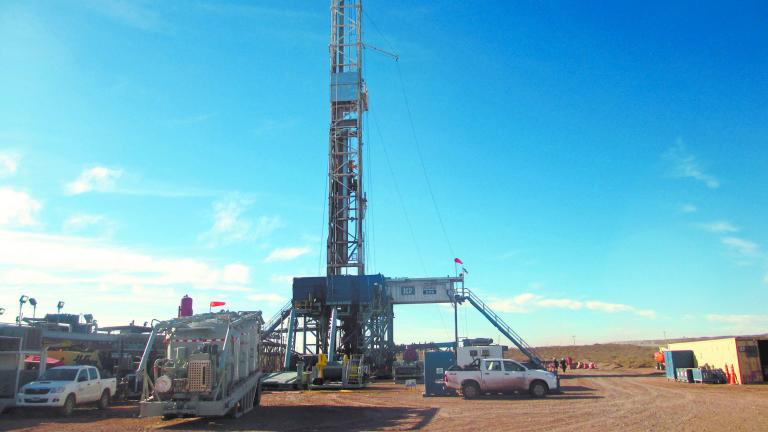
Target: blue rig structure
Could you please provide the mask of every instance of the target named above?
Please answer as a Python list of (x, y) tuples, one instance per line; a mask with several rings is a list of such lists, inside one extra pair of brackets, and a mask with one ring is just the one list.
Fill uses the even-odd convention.
[(350, 275), (323, 277), (309, 277), (293, 278), (293, 298), (265, 325), (264, 338), (269, 341), (279, 361), (272, 369), (295, 370), (296, 362), (322, 353), (327, 355), (329, 363), (337, 361), (344, 355), (362, 355), (375, 376), (389, 376), (397, 347), (394, 342), (394, 306), (400, 304), (450, 303), (457, 307), (466, 302), (475, 308), (525, 355), (534, 363), (540, 365), (539, 357), (529, 345), (485, 303), (474, 293), (464, 286), (464, 277), (410, 278), (387, 278), (379, 274), (358, 276)]

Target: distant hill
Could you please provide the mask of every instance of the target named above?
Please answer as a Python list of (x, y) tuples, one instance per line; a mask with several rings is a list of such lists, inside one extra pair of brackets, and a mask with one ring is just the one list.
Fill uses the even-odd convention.
[[(536, 352), (541, 356), (542, 360), (549, 360), (554, 357), (559, 359), (568, 356), (572, 357), (574, 361), (582, 361), (595, 362), (601, 369), (622, 368), (650, 368), (655, 366), (653, 354), (658, 350), (658, 346), (643, 346), (635, 344), (617, 343), (604, 344), (560, 346), (536, 347)], [(505, 353), (505, 357), (521, 360), (527, 360), (519, 350), (511, 348)]]
[[(735, 336), (713, 336), (711, 337), (679, 338), (627, 341), (600, 344), (586, 345), (554, 346), (546, 346), (534, 348), (543, 360), (558, 359), (570, 356), (576, 361), (584, 361), (595, 362), (602, 369), (619, 368), (651, 368), (655, 366), (655, 362), (653, 356), (660, 346), (664, 346), (669, 343), (707, 340), (733, 337)], [(520, 360), (528, 360), (519, 350), (511, 348), (505, 353), (505, 357)], [(768, 333), (758, 335), (738, 335), (738, 337), (751, 337), (768, 338)]]
[(718, 339), (736, 337), (745, 337), (768, 338), (768, 333), (764, 334), (752, 335), (727, 335), (719, 336), (682, 338), (658, 339), (641, 340), (631, 341), (623, 341), (611, 342), (611, 344), (626, 344), (642, 346), (652, 346), (654, 347), (663, 346), (669, 343), (687, 342)]

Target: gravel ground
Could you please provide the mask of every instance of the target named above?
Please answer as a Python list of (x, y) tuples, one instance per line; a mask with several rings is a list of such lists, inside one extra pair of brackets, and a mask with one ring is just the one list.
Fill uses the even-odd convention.
[(364, 390), (335, 392), (327, 391), (266, 393), (262, 399), (262, 406), (240, 419), (183, 419), (164, 421), (157, 418), (141, 419), (136, 417), (138, 410), (137, 405), (117, 405), (108, 410), (80, 409), (71, 418), (63, 419), (50, 412), (17, 411), (0, 415), (0, 430), (59, 431), (85, 431), (204, 430), (332, 431), (389, 430), (538, 430), (555, 431), (648, 430), (743, 431), (768, 430), (768, 385), (739, 386), (686, 384), (669, 382), (663, 377), (649, 370), (616, 370), (612, 371), (581, 371), (563, 376), (561, 382), (565, 393), (537, 400), (524, 396), (490, 396), (468, 402), (459, 397), (441, 398), (425, 398), (421, 396), (422, 388), (406, 389), (401, 385), (378, 383)]

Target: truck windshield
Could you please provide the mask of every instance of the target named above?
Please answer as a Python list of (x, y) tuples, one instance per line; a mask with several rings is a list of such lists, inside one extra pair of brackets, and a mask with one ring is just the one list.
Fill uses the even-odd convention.
[(73, 381), (77, 375), (78, 369), (63, 369), (53, 368), (45, 371), (40, 380), (63, 381)]

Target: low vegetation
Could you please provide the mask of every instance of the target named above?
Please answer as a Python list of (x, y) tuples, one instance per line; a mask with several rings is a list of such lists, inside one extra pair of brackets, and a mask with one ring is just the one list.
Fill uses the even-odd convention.
[[(646, 368), (655, 366), (653, 355), (659, 347), (625, 344), (611, 344), (580, 345), (572, 346), (551, 346), (534, 348), (543, 360), (558, 359), (570, 356), (574, 362), (595, 362), (601, 369), (622, 368)], [(511, 349), (505, 353), (505, 357), (521, 360), (527, 359), (516, 349)]]

